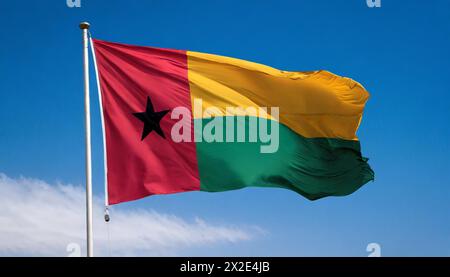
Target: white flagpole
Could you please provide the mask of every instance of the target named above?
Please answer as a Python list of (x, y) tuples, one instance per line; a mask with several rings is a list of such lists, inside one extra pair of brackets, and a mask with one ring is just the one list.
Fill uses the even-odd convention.
[(93, 242), (92, 199), (92, 179), (91, 156), (91, 137), (90, 114), (89, 82), (89, 70), (88, 47), (88, 30), (91, 25), (87, 22), (82, 22), (79, 26), (83, 33), (83, 55), (84, 77), (84, 93), (85, 115), (85, 131), (86, 157), (86, 216), (87, 238), (87, 257), (93, 257)]

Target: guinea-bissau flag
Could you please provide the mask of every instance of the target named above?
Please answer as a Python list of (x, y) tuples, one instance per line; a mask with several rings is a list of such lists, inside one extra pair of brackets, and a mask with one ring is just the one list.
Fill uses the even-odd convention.
[[(138, 199), (149, 195), (196, 191), (220, 192), (248, 187), (278, 187), (292, 190), (311, 200), (329, 196), (341, 196), (350, 194), (375, 177), (374, 173), (361, 153), (360, 143), (356, 135), (369, 94), (358, 82), (323, 70), (307, 72), (290, 72), (239, 59), (196, 52), (138, 46), (93, 40), (96, 63), (98, 70), (105, 132), (108, 205)], [(278, 126), (278, 148), (270, 153), (262, 153), (261, 149), (268, 143), (260, 139), (254, 140), (256, 130), (248, 127), (256, 119), (260, 125)], [(202, 129), (210, 128), (211, 134), (221, 134), (235, 130), (243, 125), (246, 129), (245, 136), (239, 140), (201, 139)], [(231, 116), (227, 111), (228, 107), (252, 108), (267, 107), (267, 114), (261, 113), (254, 116), (237, 113)], [(172, 132), (184, 132), (195, 139), (181, 141), (173, 138)], [(182, 107), (189, 111), (180, 128), (181, 113), (174, 114), (178, 107)], [(223, 124), (211, 127), (207, 125), (221, 116)], [(278, 119), (270, 114), (270, 107), (279, 107)], [(215, 110), (213, 114), (206, 112), (209, 108)], [(193, 107), (200, 102), (202, 107)]]

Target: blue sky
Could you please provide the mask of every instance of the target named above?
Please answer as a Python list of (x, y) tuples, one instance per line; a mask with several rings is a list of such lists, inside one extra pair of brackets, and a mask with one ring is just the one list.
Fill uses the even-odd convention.
[[(423, 1), (417, 0), (391, 1), (383, 0), (381, 8), (369, 9), (364, 0), (228, 1), (97, 1), (81, 0), (82, 8), (68, 8), (64, 0), (42, 1), (12, 1), (0, 0), (0, 15), (2, 19), (0, 53), (0, 171), (11, 178), (23, 176), (43, 180), (54, 185), (59, 182), (84, 185), (84, 151), (83, 92), (80, 21), (89, 20), (93, 37), (116, 42), (208, 52), (259, 62), (284, 70), (301, 71), (325, 69), (360, 81), (371, 94), (358, 135), (362, 143), (363, 155), (369, 157), (377, 179), (350, 196), (311, 202), (288, 190), (255, 188), (214, 194), (197, 192), (151, 197), (114, 207), (114, 212), (138, 209), (150, 209), (189, 220), (199, 217), (213, 224), (232, 224), (238, 226), (257, 226), (265, 231), (250, 240), (215, 245), (183, 248), (176, 255), (367, 256), (366, 245), (372, 242), (380, 244), (383, 256), (450, 256), (450, 168), (449, 164), (450, 72), (450, 2), (445, 0)], [(95, 79), (91, 78), (92, 106), (94, 194), (103, 197), (102, 147)]]

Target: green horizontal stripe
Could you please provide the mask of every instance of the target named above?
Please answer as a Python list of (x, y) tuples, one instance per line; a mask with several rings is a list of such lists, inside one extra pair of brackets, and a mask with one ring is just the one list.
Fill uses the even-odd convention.
[[(276, 187), (290, 189), (312, 200), (328, 196), (340, 196), (350, 194), (369, 181), (374, 179), (374, 173), (367, 162), (368, 158), (361, 157), (359, 141), (351, 141), (338, 139), (320, 138), (306, 138), (299, 135), (284, 125), (279, 124), (279, 148), (275, 153), (265, 154), (260, 153), (261, 145), (267, 145), (267, 143), (255, 142), (249, 142), (248, 130), (249, 118), (245, 117), (245, 121), (247, 129), (246, 142), (197, 142), (196, 147), (200, 178), (200, 190), (214, 192), (232, 190), (247, 187)], [(213, 119), (194, 119), (195, 129), (200, 130), (200, 123), (203, 127)], [(223, 132), (225, 135), (226, 120), (223, 120)], [(234, 130), (237, 131), (237, 124), (234, 124)], [(271, 120), (267, 120), (269, 125)]]

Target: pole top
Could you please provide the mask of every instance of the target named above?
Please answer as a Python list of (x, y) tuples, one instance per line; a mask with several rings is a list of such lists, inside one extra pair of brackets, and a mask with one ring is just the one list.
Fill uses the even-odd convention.
[(81, 22), (79, 25), (80, 29), (89, 29), (90, 25), (88, 22)]

